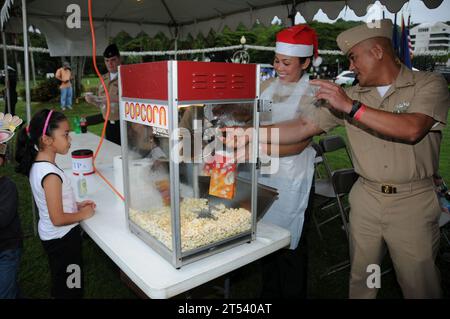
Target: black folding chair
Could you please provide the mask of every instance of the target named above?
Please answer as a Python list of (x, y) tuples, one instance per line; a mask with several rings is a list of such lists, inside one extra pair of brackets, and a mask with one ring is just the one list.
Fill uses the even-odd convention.
[[(357, 178), (357, 176), (353, 169), (351, 157), (344, 140), (339, 136), (329, 136), (320, 140), (319, 144), (314, 145), (316, 152), (316, 170), (315, 189), (316, 201), (320, 204), (315, 208), (321, 211), (326, 211), (333, 207), (338, 207), (338, 212), (321, 221), (318, 220), (317, 214), (313, 214), (313, 220), (320, 238), (323, 239), (322, 233), (320, 229), (321, 226), (341, 216), (343, 227), (348, 237), (348, 221), (347, 212), (349, 207), (344, 205), (343, 199), (349, 192)], [(340, 156), (340, 161), (345, 160), (345, 167), (335, 168), (330, 159), (330, 154), (335, 154)]]
[[(316, 152), (316, 169), (315, 192), (316, 200), (319, 204), (315, 209), (312, 217), (320, 238), (323, 239), (322, 233), (320, 227), (336, 218), (340, 218), (348, 241), (349, 236), (348, 223), (348, 214), (349, 206), (345, 204), (345, 199), (349, 193), (358, 176), (354, 170), (350, 154), (343, 139), (339, 136), (329, 136), (320, 140), (319, 144), (315, 144)], [(349, 266), (349, 259), (344, 261), (329, 268), (322, 277), (346, 268)], [(347, 167), (335, 169), (329, 154), (339, 154), (341, 163), (344, 155), (345, 162)], [(323, 220), (319, 221), (318, 216), (318, 211), (327, 213), (331, 208), (335, 208), (332, 215)]]

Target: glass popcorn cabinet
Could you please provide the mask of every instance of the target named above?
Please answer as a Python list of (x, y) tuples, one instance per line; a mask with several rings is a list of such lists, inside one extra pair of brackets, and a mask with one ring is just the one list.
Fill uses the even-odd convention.
[(255, 239), (257, 218), (267, 210), (277, 195), (276, 190), (257, 184), (257, 134), (252, 134), (252, 142), (245, 155), (236, 160), (232, 150), (222, 144), (225, 127), (243, 127), (239, 129), (258, 129), (259, 66), (252, 64), (213, 63), (182, 61), (164, 61), (120, 66), (119, 86), (122, 160), (118, 173), (123, 179), (126, 213), (130, 230), (177, 268), (191, 262), (238, 245), (248, 243)]

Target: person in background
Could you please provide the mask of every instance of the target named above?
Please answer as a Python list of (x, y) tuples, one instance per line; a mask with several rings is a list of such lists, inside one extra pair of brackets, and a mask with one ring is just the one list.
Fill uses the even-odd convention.
[[(6, 82), (6, 77), (4, 76), (3, 75), (0, 79), (0, 83), (5, 85), (5, 87), (3, 93), (4, 100), (5, 104), (4, 109), (4, 114), (9, 113), (14, 116), (15, 114), (16, 102), (17, 104), (18, 97), (16, 89), (17, 85), (17, 74), (15, 69), (9, 66), (8, 67), (8, 74), (9, 86)], [(10, 105), (10, 110), (8, 110), (7, 90), (9, 91)]]
[[(108, 118), (106, 119), (107, 110), (106, 103), (106, 95), (102, 85), (99, 85), (97, 91), (97, 96), (92, 95), (86, 95), (85, 100), (90, 104), (95, 105), (101, 109), (103, 120), (107, 120), (106, 133), (106, 139), (117, 144), (121, 144), (120, 136), (119, 105), (118, 68), (121, 63), (120, 53), (117, 46), (114, 44), (110, 44), (105, 50), (103, 54), (105, 64), (108, 72), (102, 76), (106, 85), (110, 98), (110, 113)], [(87, 117), (88, 125), (97, 124), (92, 119), (98, 119), (98, 116)]]
[(56, 154), (65, 154), (69, 151), (71, 139), (69, 135), (70, 128), (68, 120), (63, 113), (46, 109), (37, 112), (33, 117), (28, 127), (21, 130), (18, 137), (16, 156), (16, 161), (20, 164), (16, 167), (16, 171), (29, 177), (33, 196), (39, 212), (38, 232), (43, 246), (48, 256), (52, 281), (51, 296), (58, 299), (79, 298), (83, 297), (83, 277), (84, 273), (82, 259), (81, 229), (78, 222), (91, 217), (94, 213), (96, 205), (93, 201), (88, 200), (81, 202), (76, 202), (70, 179), (64, 173), (55, 163)]
[(60, 101), (61, 111), (65, 111), (67, 107), (68, 109), (72, 109), (72, 105), (73, 91), (71, 81), (73, 78), (71, 70), (70, 63), (66, 61), (64, 61), (62, 67), (56, 71), (55, 78), (61, 81), (60, 88), (60, 95), (61, 93)]
[[(0, 171), (0, 299), (14, 299), (20, 296), (18, 281), (18, 275), (23, 243), (23, 237), (20, 218), (18, 212), (18, 192), (15, 184), (8, 176), (3, 176)], [(0, 167), (5, 163), (6, 159), (5, 154), (6, 148), (6, 144), (0, 142)]]

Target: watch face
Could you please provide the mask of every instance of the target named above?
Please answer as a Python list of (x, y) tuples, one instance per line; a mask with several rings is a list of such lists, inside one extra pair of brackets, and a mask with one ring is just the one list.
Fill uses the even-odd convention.
[(11, 139), (14, 135), (14, 133), (8, 130), (0, 130), (0, 143), (5, 143)]

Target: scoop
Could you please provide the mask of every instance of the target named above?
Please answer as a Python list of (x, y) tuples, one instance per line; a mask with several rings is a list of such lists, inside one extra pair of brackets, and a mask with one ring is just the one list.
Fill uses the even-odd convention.
[(217, 220), (217, 217), (212, 214), (209, 208), (207, 208), (209, 209), (203, 208), (199, 210), (201, 211), (197, 211), (197, 217), (200, 218), (206, 218), (210, 219)]

